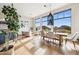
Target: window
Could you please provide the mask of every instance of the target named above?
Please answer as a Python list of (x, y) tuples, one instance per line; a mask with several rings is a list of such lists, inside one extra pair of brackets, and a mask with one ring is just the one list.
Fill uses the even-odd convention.
[(46, 17), (42, 17), (40, 20), (40, 18), (35, 20), (35, 23), (36, 27), (42, 25), (43, 26), (47, 26), (47, 17), (45, 16)]
[(41, 22), (40, 18), (39, 18), (35, 20), (36, 31), (39, 31), (40, 29), (40, 22)]
[[(55, 13), (54, 15), (53, 13), (54, 21), (54, 30), (57, 31), (62, 32), (66, 32), (70, 33), (71, 31), (71, 9), (69, 9), (64, 11), (63, 11)], [(40, 30), (40, 26), (44, 26), (49, 27), (48, 24), (48, 20), (46, 15), (45, 17), (39, 18), (35, 20), (36, 29), (39, 30)]]
[(47, 17), (46, 16), (42, 18), (41, 23), (42, 21), (42, 26), (47, 26)]
[(28, 27), (28, 23), (29, 25), (28, 21), (21, 21), (21, 28), (23, 28)]
[(40, 20), (41, 22), (40, 18), (38, 19), (36, 19), (35, 22), (36, 27), (40, 26)]
[(40, 18), (39, 18), (35, 20), (36, 31), (39, 31), (40, 30), (40, 26), (47, 26), (47, 16), (44, 17)]
[[(69, 9), (61, 12), (59, 12), (54, 14), (54, 27), (58, 28), (57, 31), (61, 31), (58, 29), (61, 29), (62, 31), (62, 27), (68, 28), (66, 29), (64, 29), (66, 32), (69, 27), (70, 28), (71, 28), (71, 9)], [(70, 32), (71, 30), (68, 31)], [(65, 31), (63, 31), (63, 32), (64, 32)]]

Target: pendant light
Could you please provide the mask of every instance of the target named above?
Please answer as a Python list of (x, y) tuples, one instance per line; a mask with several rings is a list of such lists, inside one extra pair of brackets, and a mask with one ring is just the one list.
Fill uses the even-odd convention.
[(51, 32), (54, 32), (53, 28), (54, 30), (53, 26), (54, 28), (54, 18), (51, 12), (51, 4), (48, 5), (50, 5), (49, 8), (50, 6), (50, 11), (48, 17), (47, 15), (48, 21), (48, 25), (51, 26)]
[(48, 5), (50, 5), (49, 8), (50, 6), (50, 11), (48, 17), (47, 15), (48, 21), (48, 25), (54, 25), (54, 18), (51, 12), (51, 4)]

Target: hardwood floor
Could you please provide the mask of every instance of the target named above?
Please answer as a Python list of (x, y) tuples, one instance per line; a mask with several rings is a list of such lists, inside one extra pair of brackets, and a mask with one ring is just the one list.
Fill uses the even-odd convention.
[[(21, 44), (17, 45), (19, 46), (15, 45), (14, 52), (15, 55), (78, 55), (79, 53), (79, 44), (76, 44), (76, 48), (74, 48), (73, 44), (71, 42), (67, 42), (66, 46), (64, 41), (63, 40), (63, 44), (60, 48), (58, 45), (54, 44), (53, 43), (50, 47), (49, 45), (44, 43), (45, 42), (40, 41), (42, 40), (40, 36), (35, 36), (31, 38), (25, 38), (22, 40), (17, 41)], [(16, 44), (18, 44), (17, 42)]]

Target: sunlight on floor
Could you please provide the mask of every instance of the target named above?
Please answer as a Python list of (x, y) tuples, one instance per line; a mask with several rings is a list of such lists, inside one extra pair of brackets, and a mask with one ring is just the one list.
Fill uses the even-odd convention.
[[(63, 41), (62, 46), (60, 47), (58, 45), (52, 44), (52, 46), (49, 46), (47, 44), (45, 44), (45, 42), (43, 42), (43, 44), (41, 42), (42, 39), (41, 39), (41, 36), (38, 35), (38, 36), (34, 36), (34, 37), (32, 37), (32, 40), (29, 39), (27, 39), (26, 38), (22, 40), (22, 42), (18, 42), (18, 45), (21, 44), (21, 46), (20, 47), (18, 47), (18, 49), (15, 50), (15, 55), (21, 54), (21, 55), (29, 55), (29, 54), (32, 55), (33, 54), (33, 55), (73, 55), (73, 54), (79, 54), (79, 45), (78, 44), (76, 44), (76, 48), (75, 49), (73, 43), (68, 41), (67, 44), (65, 45), (65, 41)], [(76, 49), (78, 52), (76, 53)], [(25, 41), (27, 41), (26, 43)], [(24, 41), (23, 40), (24, 40)], [(29, 40), (29, 41), (28, 41)], [(24, 42), (24, 43), (23, 42)], [(58, 42), (57, 42), (58, 43)], [(17, 45), (17, 44), (16, 44)]]

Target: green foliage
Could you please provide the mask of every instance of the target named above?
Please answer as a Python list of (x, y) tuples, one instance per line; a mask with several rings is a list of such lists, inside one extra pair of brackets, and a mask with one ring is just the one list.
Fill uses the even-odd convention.
[(10, 5), (12, 6), (8, 5), (9, 6), (4, 5), (2, 9), (2, 12), (5, 16), (5, 20), (8, 26), (9, 30), (14, 31), (18, 31), (19, 27), (19, 17), (20, 17), (17, 12), (17, 11), (13, 6), (13, 4)]

